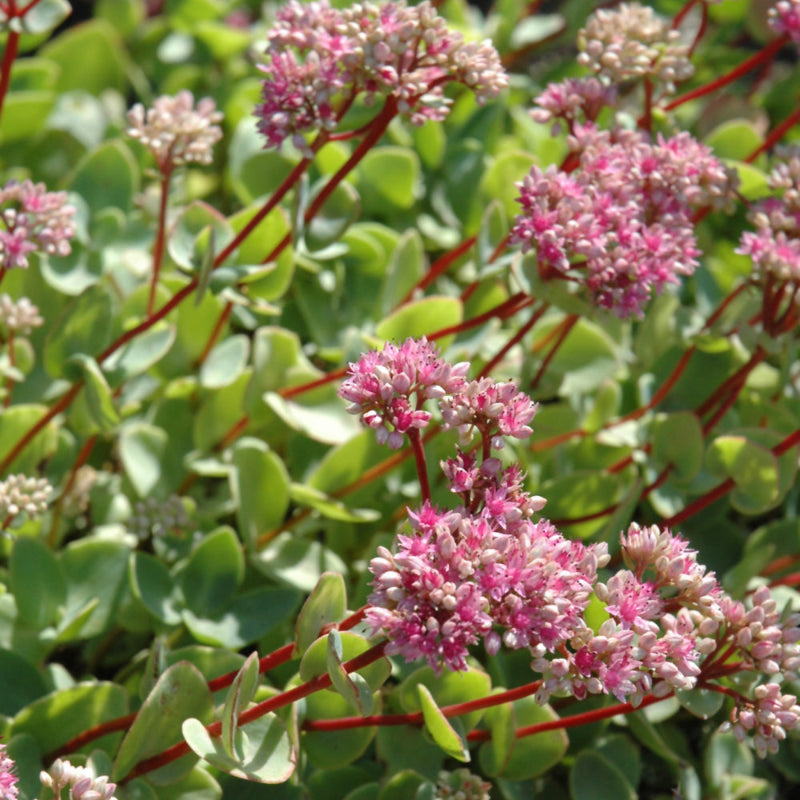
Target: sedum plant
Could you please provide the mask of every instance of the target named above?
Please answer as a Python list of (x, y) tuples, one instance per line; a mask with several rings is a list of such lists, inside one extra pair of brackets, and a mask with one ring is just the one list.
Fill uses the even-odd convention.
[(62, 0), (0, 0), (0, 677), (0, 794), (4, 799), (157, 800), (228, 797), (468, 800), (790, 796), (800, 782), (800, 583), (797, 468), (800, 443), (797, 355), (800, 278), (800, 112), (796, 103), (800, 2), (712, 2), (546, 3), (499, 0), (483, 13), (460, 0), (372, 3), (222, 0), (99, 0), (88, 8)]

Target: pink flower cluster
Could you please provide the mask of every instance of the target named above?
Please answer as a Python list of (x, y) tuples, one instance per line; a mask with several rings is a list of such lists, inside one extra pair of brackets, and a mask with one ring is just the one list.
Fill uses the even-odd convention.
[(467, 443), (475, 430), (480, 434), (485, 450), (502, 448), (504, 436), (527, 438), (533, 432), (529, 425), (535, 414), (537, 405), (526, 395), (518, 390), (513, 382), (499, 383), (488, 377), (473, 382), (464, 379), (470, 365), (466, 362), (451, 365), (441, 357), (437, 348), (424, 338), (418, 340), (409, 338), (400, 346), (387, 343), (381, 351), (371, 351), (349, 365), (348, 376), (339, 389), (339, 396), (349, 401), (348, 412), (360, 415), (364, 423), (375, 430), (379, 443), (398, 449), (403, 445), (405, 433), (412, 429), (422, 430), (432, 421), (432, 414), (424, 408), (425, 400), (437, 400), (442, 415), (444, 429), (458, 429), (463, 443)]
[(452, 366), (441, 358), (438, 349), (424, 338), (419, 340), (409, 339), (399, 347), (388, 342), (381, 351), (371, 351), (356, 362), (349, 365), (348, 376), (339, 389), (338, 395), (349, 402), (348, 412), (361, 415), (362, 421), (376, 432), (379, 443), (398, 449), (402, 446), (405, 433), (413, 428), (420, 429), (427, 427), (433, 416), (422, 408), (427, 399), (440, 399), (460, 390), (465, 383), (464, 377), (469, 367), (466, 362)]
[(571, 124), (575, 122), (595, 122), (603, 108), (614, 106), (617, 98), (617, 90), (615, 84), (606, 85), (595, 77), (586, 78), (569, 78), (557, 83), (551, 83), (535, 99), (535, 107), (531, 112), (531, 117), (538, 123), (556, 122), (562, 119)]
[(515, 220), (511, 237), (525, 252), (536, 249), (541, 274), (550, 278), (554, 270), (586, 285), (594, 302), (622, 316), (639, 315), (652, 292), (694, 271), (699, 253), (691, 215), (702, 206), (722, 206), (730, 200), (735, 188), (735, 176), (712, 155), (709, 149), (684, 132), (667, 139), (660, 135), (653, 142), (645, 132), (619, 129), (604, 131), (589, 123), (574, 126), (570, 142), (578, 167), (569, 173), (552, 166), (545, 171), (534, 166), (519, 186), (522, 212)]
[(308, 147), (303, 136), (305, 132), (334, 129), (356, 96), (363, 92), (367, 105), (380, 96), (390, 96), (396, 99), (399, 111), (418, 126), (428, 119), (443, 120), (450, 108), (443, 90), (446, 84), (455, 80), (474, 90), (479, 103), (496, 96), (508, 83), (497, 52), (489, 41), (466, 44), (460, 34), (450, 31), (429, 0), (410, 7), (402, 0), (381, 5), (365, 2), (344, 9), (332, 8), (327, 0), (315, 0), (305, 4), (292, 0), (277, 13), (275, 23), (268, 36), (268, 61), (261, 68), (265, 75), (261, 103), (255, 111), (268, 146), (279, 147), (287, 138), (308, 155)]
[(744, 232), (737, 252), (751, 257), (754, 265), (754, 279), (765, 291), (764, 325), (774, 334), (793, 328), (800, 306), (798, 295), (800, 288), (800, 147), (794, 146), (779, 150), (779, 162), (767, 177), (771, 195), (755, 205), (748, 215), (756, 230)]
[(41, 183), (35, 184), (29, 180), (21, 182), (13, 180), (7, 182), (0, 192), (0, 267), (4, 269), (29, 267), (28, 254), (40, 250), (49, 255), (65, 256), (71, 252), (70, 241), (75, 231), (72, 219), (76, 209), (67, 203), (67, 192), (47, 192), (45, 185)]
[(788, 34), (794, 42), (800, 44), (800, 0), (779, 0), (768, 12), (768, 21), (773, 30), (780, 34)]
[(17, 784), (18, 780), (15, 762), (6, 754), (6, 746), (0, 743), (0, 800), (16, 800), (19, 792)]
[(465, 669), (468, 648), (481, 640), (491, 655), (503, 644), (514, 649), (540, 647), (549, 653), (565, 645), (582, 622), (598, 567), (608, 562), (606, 545), (585, 545), (565, 539), (549, 521), (532, 521), (531, 515), (542, 508), (541, 498), (533, 498), (522, 489), (522, 476), (514, 466), (504, 471), (495, 459), (487, 459), (479, 471), (482, 480), (473, 482), (467, 505), (443, 512), (427, 503), (416, 511), (409, 511), (411, 533), (398, 535), (395, 553), (381, 547), (369, 566), (375, 578), (367, 618), (375, 631), (381, 630), (390, 638), (386, 653), (403, 655), (409, 662), (423, 656), (434, 669)]

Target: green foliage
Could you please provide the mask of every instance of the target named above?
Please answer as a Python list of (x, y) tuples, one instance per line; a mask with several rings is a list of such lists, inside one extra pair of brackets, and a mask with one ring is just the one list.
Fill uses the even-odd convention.
[[(731, 209), (693, 208), (698, 270), (649, 300), (642, 317), (620, 318), (590, 302), (582, 255), (565, 277), (533, 249), (523, 254), (511, 235), (522, 180), (532, 168), (576, 170), (576, 132), (529, 115), (533, 100), (550, 82), (589, 74), (572, 60), (576, 37), (597, 3), (568, 0), (532, 15), (523, 0), (497, 0), (485, 15), (461, 0), (437, 4), (450, 26), (472, 43), (491, 39), (509, 70), (509, 87), (485, 104), (442, 74), (444, 96), (432, 120), (383, 119), (384, 99), (329, 95), (342, 124), (324, 135), (266, 148), (253, 111), (261, 101), (264, 42), (278, 5), (249, 0), (167, 0), (156, 12), (143, 0), (17, 2), (0, 14), (0, 43), (10, 58), (0, 63), (0, 164), (6, 181), (42, 182), (75, 210), (69, 254), (35, 245), (28, 269), (6, 268), (10, 244), (0, 236), (1, 293), (35, 302), (43, 323), (14, 328), (0, 307), (0, 474), (46, 478), (52, 488), (44, 513), (10, 505), (0, 519), (0, 738), (16, 763), (22, 800), (42, 796), (38, 773), (60, 756), (116, 781), (119, 800), (258, 799), (436, 800), (438, 773), (467, 764), (502, 800), (685, 797), (766, 798), (789, 795), (800, 785), (800, 745), (794, 733), (763, 763), (721, 723), (762, 678), (753, 665), (722, 658), (711, 678), (634, 713), (607, 694), (537, 700), (538, 678), (526, 648), (472, 649), (460, 673), (402, 661), (368, 616), (375, 550), (411, 534), (406, 512), (419, 506), (422, 458), (381, 446), (336, 393), (347, 366), (368, 349), (427, 335), (452, 363), (471, 362), (469, 376), (513, 380), (539, 404), (531, 439), (511, 440), (497, 457), (504, 467), (519, 463), (525, 489), (548, 500), (541, 513), (570, 539), (607, 544), (612, 558), (600, 580), (620, 567), (619, 534), (633, 521), (672, 527), (747, 608), (758, 585), (770, 584), (784, 622), (799, 609), (797, 283), (772, 288), (772, 321), (764, 285), (739, 243), (761, 200), (774, 195), (775, 144), (798, 141), (793, 44), (707, 97), (703, 92), (770, 41), (766, 11), (739, 0), (695, 8), (679, 28), (701, 36), (692, 50), (695, 73), (671, 95), (663, 86), (625, 82), (619, 108), (598, 111), (596, 126), (648, 130), (655, 138), (687, 130), (739, 176)], [(213, 99), (223, 116), (211, 163), (164, 163), (130, 133), (129, 106), (184, 91)], [(457, 433), (440, 431), (438, 416), (422, 437), (432, 505), (445, 510), (465, 500), (445, 488), (437, 465), (455, 454)], [(599, 591), (587, 600), (587, 636), (613, 617)], [(666, 0), (653, 5), (674, 20), (684, 4)], [(432, 630), (447, 614), (438, 607), (425, 622)], [(3, 206), (0, 235), (15, 224)]]

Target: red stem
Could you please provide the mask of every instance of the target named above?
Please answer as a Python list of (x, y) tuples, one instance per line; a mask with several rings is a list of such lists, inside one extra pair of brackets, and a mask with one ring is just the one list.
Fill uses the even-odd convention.
[[(239, 716), (238, 724), (243, 725), (278, 709), (291, 704), (315, 692), (330, 687), (332, 682), (329, 675), (325, 673), (290, 690), (283, 692), (247, 709)], [(139, 762), (119, 783), (125, 783), (138, 776), (157, 769), (191, 752), (185, 741), (181, 741), (157, 755)], [(382, 657), (386, 642), (374, 646), (359, 656), (342, 665), (347, 672), (357, 671)], [(211, 737), (221, 735), (222, 723), (218, 721), (205, 727)]]
[(415, 428), (411, 428), (408, 432), (408, 436), (410, 441), (415, 460), (416, 467), (421, 493), (421, 502), (430, 501), (431, 496), (424, 451), (420, 434), (419, 429)]
[(479, 377), (483, 377), (489, 374), (500, 362), (510, 350), (515, 345), (530, 331), (549, 307), (549, 302), (543, 302), (541, 306), (535, 310), (528, 322), (520, 328), (514, 336), (509, 339), (506, 343), (485, 366), (481, 369)]
[[(0, 65), (0, 117), (2, 116), (3, 104), (9, 88), (12, 65), (17, 56), (20, 36), (18, 32), (14, 30), (9, 30), (7, 42)], [(14, 9), (13, 3), (10, 8), (10, 14)]]
[[(662, 524), (666, 526), (674, 526), (684, 521), (722, 497), (736, 486), (734, 480), (729, 478), (705, 494), (699, 497), (679, 512), (671, 517), (664, 520)], [(800, 428), (789, 435), (770, 451), (778, 457), (800, 443)]]
[(675, 99), (662, 108), (666, 111), (670, 111), (689, 101), (709, 94), (731, 83), (775, 56), (780, 49), (789, 42), (790, 38), (788, 34), (782, 34), (759, 51), (726, 74)]
[(410, 301), (415, 291), (419, 290), (423, 290), (429, 286), (443, 273), (460, 257), (470, 250), (476, 242), (477, 236), (472, 236), (462, 242), (455, 248), (443, 255), (433, 263), (427, 273), (407, 294), (402, 300), (400, 306)]
[(539, 369), (530, 384), (531, 389), (535, 388), (538, 384), (559, 348), (563, 343), (574, 326), (578, 321), (580, 317), (576, 314), (570, 314), (560, 323), (557, 337), (555, 342), (550, 350), (545, 357)]
[(156, 237), (153, 248), (153, 262), (150, 289), (148, 298), (147, 311), (148, 316), (152, 315), (155, 307), (156, 291), (165, 248), (166, 230), (166, 220), (170, 183), (172, 171), (172, 166), (167, 159), (162, 166), (161, 190)]
[(800, 119), (800, 106), (787, 117), (787, 118), (773, 129), (761, 145), (745, 158), (745, 163), (750, 163), (756, 159), (761, 153), (769, 149), (783, 137), (787, 131), (795, 125)]

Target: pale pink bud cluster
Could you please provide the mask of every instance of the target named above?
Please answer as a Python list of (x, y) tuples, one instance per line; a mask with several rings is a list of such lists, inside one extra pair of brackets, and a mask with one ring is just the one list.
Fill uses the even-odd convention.
[(584, 283), (596, 305), (613, 310), (618, 316), (640, 315), (651, 294), (693, 272), (699, 255), (692, 216), (695, 210), (704, 206), (722, 206), (729, 202), (737, 186), (735, 174), (725, 168), (709, 149), (684, 132), (668, 139), (660, 135), (653, 142), (645, 132), (618, 129), (604, 132), (591, 123), (574, 125), (570, 141), (579, 165), (569, 173), (552, 166), (544, 172), (535, 165), (519, 186), (522, 212), (515, 220), (511, 240), (522, 245), (523, 253), (535, 249), (541, 274), (550, 278), (553, 271), (568, 274), (571, 279)]
[(0, 322), (8, 331), (16, 333), (29, 334), (33, 328), (39, 328), (44, 322), (44, 318), (40, 315), (38, 307), (31, 302), (27, 297), (23, 297), (16, 301), (12, 300), (8, 294), (4, 293), (0, 297)]
[(503, 437), (508, 436), (520, 439), (528, 438), (532, 433), (531, 423), (538, 407), (525, 393), (519, 391), (513, 382), (499, 383), (490, 378), (484, 378), (468, 382), (456, 392), (440, 400), (444, 429), (458, 429), (462, 446), (468, 444), (474, 432), (478, 432), (484, 441), (490, 441), (493, 448), (500, 450), (503, 446)]
[(304, 4), (291, 0), (278, 13), (268, 37), (267, 63), (260, 68), (265, 74), (261, 103), (255, 111), (268, 146), (278, 147), (288, 138), (307, 155), (311, 154), (302, 134), (323, 130), (333, 130), (356, 96), (363, 93), (367, 105), (379, 96), (395, 98), (399, 112), (418, 125), (429, 119), (441, 120), (449, 113), (449, 100), (444, 94), (444, 85), (455, 80), (473, 90), (480, 104), (496, 96), (508, 83), (497, 52), (488, 40), (480, 43), (465, 43), (460, 33), (450, 31), (429, 0), (410, 7), (402, 0), (383, 4), (359, 3), (344, 9), (333, 9), (327, 0), (317, 0)]
[(5, 270), (16, 267), (28, 268), (28, 254), (40, 250), (49, 255), (66, 256), (71, 252), (70, 241), (75, 232), (72, 218), (76, 209), (67, 203), (66, 192), (47, 192), (44, 183), (35, 184), (29, 180), (22, 181), (10, 180), (0, 191), (0, 267)]
[(616, 9), (602, 9), (594, 12), (578, 35), (578, 63), (589, 68), (599, 75), (617, 84), (636, 78), (646, 77), (660, 82), (665, 92), (674, 93), (676, 83), (692, 76), (694, 69), (688, 57), (689, 47), (680, 41), (681, 33), (670, 26), (669, 22), (655, 14), (652, 8), (635, 3), (623, 3)]
[(222, 131), (218, 124), (222, 119), (222, 113), (217, 111), (215, 102), (210, 98), (202, 98), (195, 107), (193, 94), (186, 89), (173, 96), (164, 95), (155, 100), (152, 107), (146, 110), (142, 104), (137, 104), (128, 112), (127, 119), (129, 124), (128, 135), (138, 140), (152, 152), (162, 172), (175, 166), (193, 162), (210, 165), (213, 157), (213, 145), (222, 138)]
[(737, 252), (751, 257), (754, 265), (754, 279), (762, 285), (775, 284), (787, 284), (795, 292), (800, 283), (800, 147), (795, 146), (778, 150), (779, 162), (768, 175), (768, 185), (771, 195), (755, 205), (748, 215), (756, 230), (743, 233)]
[(750, 702), (737, 704), (731, 712), (730, 721), (724, 725), (722, 729), (731, 730), (741, 743), (751, 734), (754, 747), (759, 757), (764, 758), (769, 754), (774, 754), (778, 752), (780, 744), (787, 736), (787, 731), (796, 728), (800, 717), (800, 707), (795, 696), (791, 694), (781, 694), (780, 687), (776, 682), (758, 685), (754, 691), (754, 699)]
[(569, 78), (557, 83), (551, 83), (534, 100), (535, 107), (529, 114), (538, 123), (556, 122), (563, 120), (570, 124), (574, 122), (595, 122), (603, 108), (614, 106), (617, 98), (617, 90), (614, 84), (605, 84), (593, 77), (586, 78)]
[(6, 749), (6, 745), (0, 743), (0, 800), (17, 800), (19, 791), (17, 784), (18, 780), (15, 762), (7, 754)]
[(353, 414), (359, 414), (366, 425), (375, 430), (379, 443), (398, 449), (402, 446), (405, 433), (412, 429), (422, 430), (431, 422), (431, 413), (423, 409), (424, 402), (430, 399), (439, 400), (461, 390), (465, 382), (464, 377), (469, 368), (467, 362), (451, 365), (441, 358), (438, 349), (424, 338), (417, 340), (409, 338), (400, 347), (387, 342), (382, 351), (371, 351), (349, 365), (347, 378), (340, 387), (338, 395), (350, 403), (347, 410)]
[(44, 478), (38, 478), (28, 477), (22, 474), (15, 474), (0, 482), (0, 519), (12, 518), (24, 513), (30, 518), (34, 518), (46, 512), (53, 489), (49, 482)]
[(481, 641), (491, 655), (502, 646), (554, 653), (585, 626), (583, 614), (590, 599), (598, 568), (608, 562), (606, 544), (588, 546), (568, 540), (546, 519), (535, 523), (530, 516), (544, 504), (522, 490), (522, 475), (514, 466), (503, 472), (495, 459), (486, 459), (494, 464), (480, 471), (480, 478), (465, 495), (465, 504), (450, 511), (440, 511), (426, 502), (417, 512), (409, 511), (411, 534), (399, 534), (393, 551), (381, 547), (369, 567), (375, 578), (367, 618), (375, 631), (383, 631), (389, 639), (386, 653), (403, 655), (409, 662), (424, 657), (433, 669), (465, 669), (469, 647)]
[(114, 800), (114, 793), (116, 789), (116, 784), (110, 783), (107, 776), (95, 777), (91, 771), (84, 767), (74, 766), (67, 760), (56, 759), (51, 766), (49, 771), (41, 771), (40, 776), (42, 786), (52, 790), (56, 798), (61, 798), (61, 793), (64, 788), (68, 788), (68, 800)]
[(490, 800), (490, 794), (491, 784), (482, 780), (479, 776), (472, 774), (467, 768), (462, 768), (452, 771), (441, 771), (437, 777), (436, 791), (433, 800)]
[(768, 12), (768, 18), (769, 24), (777, 33), (789, 35), (794, 42), (800, 44), (800, 0), (779, 0)]

